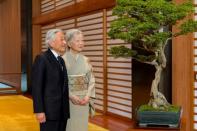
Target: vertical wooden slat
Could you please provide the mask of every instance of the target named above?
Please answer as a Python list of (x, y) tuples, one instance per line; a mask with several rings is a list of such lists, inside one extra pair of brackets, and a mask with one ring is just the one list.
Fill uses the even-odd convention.
[(107, 111), (107, 106), (108, 108), (107, 103), (107, 13), (106, 9), (103, 9), (103, 69), (104, 73), (103, 71), (104, 76), (103, 77), (104, 81), (103, 85), (104, 85), (103, 89), (104, 87), (104, 95), (103, 93), (104, 97), (104, 113), (108, 112)]
[(77, 25), (77, 19), (75, 17), (74, 21), (75, 20), (74, 24), (76, 25), (74, 26), (76, 29)]

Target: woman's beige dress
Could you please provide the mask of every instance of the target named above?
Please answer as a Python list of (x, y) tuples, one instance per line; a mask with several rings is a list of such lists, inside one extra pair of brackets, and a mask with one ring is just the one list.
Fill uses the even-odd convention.
[[(69, 81), (69, 95), (76, 95), (80, 97), (81, 98), (85, 97), (83, 96), (95, 97), (95, 86), (94, 88), (95, 83), (95, 79), (93, 75), (92, 68), (88, 60), (88, 58), (81, 54), (73, 54), (69, 51), (63, 55), (63, 58), (66, 65)], [(68, 119), (66, 131), (88, 131), (88, 121), (89, 111), (89, 107), (88, 103), (86, 106), (74, 105), (70, 100), (70, 119)]]

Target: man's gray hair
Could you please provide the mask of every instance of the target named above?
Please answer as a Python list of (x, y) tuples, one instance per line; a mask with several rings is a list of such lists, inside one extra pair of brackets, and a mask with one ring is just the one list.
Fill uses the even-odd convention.
[(62, 32), (64, 31), (60, 29), (52, 29), (48, 30), (48, 32), (46, 34), (45, 42), (46, 46), (50, 48), (50, 43), (55, 39), (56, 35), (56, 33), (61, 32)]
[(82, 32), (78, 29), (71, 29), (67, 31), (66, 34), (66, 40), (68, 44), (71, 43), (74, 36), (74, 35), (78, 34), (82, 34)]

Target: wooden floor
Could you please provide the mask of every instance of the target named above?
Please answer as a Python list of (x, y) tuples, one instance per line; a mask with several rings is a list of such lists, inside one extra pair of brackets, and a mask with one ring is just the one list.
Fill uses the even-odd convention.
[[(125, 120), (118, 118), (110, 116), (104, 115), (97, 115), (92, 118), (90, 118), (90, 122), (91, 122), (104, 128), (109, 130), (110, 131), (168, 131), (166, 130), (175, 131), (185, 131), (185, 127), (184, 124), (182, 124), (183, 126), (182, 125), (181, 129), (171, 129), (151, 128), (145, 129), (139, 128), (137, 127), (134, 121), (130, 120), (129, 122), (129, 120)], [(24, 94), (24, 96), (31, 98), (31, 95), (27, 94)]]
[(133, 123), (132, 121), (128, 121), (119, 119), (114, 117), (103, 115), (98, 115), (92, 118), (90, 118), (90, 122), (91, 122), (102, 127), (110, 130), (111, 131), (129, 131), (129, 129), (132, 129), (134, 124)]
[(185, 131), (183, 126), (181, 129), (180, 129), (158, 128), (141, 128), (137, 127), (134, 121), (130, 121), (119, 119), (111, 116), (101, 115), (97, 115), (99, 116), (95, 116), (95, 117), (90, 119), (90, 123), (91, 122), (104, 128), (109, 129), (109, 131), (168, 131), (166, 130), (175, 131)]

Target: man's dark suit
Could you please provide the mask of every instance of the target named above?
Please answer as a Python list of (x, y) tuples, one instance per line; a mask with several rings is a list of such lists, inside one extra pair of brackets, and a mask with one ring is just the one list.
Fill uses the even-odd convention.
[[(46, 122), (51, 122), (57, 121), (57, 122), (61, 121), (66, 122), (69, 117), (69, 107), (68, 86), (68, 82), (66, 69), (62, 70), (61, 64), (58, 61), (49, 48), (47, 51), (37, 56), (34, 62), (32, 70), (32, 94), (33, 98), (34, 110), (35, 113), (39, 113), (44, 112), (46, 116)], [(54, 131), (54, 129), (51, 129), (50, 124), (49, 126), (50, 129), (47, 129), (47, 131)], [(60, 131), (60, 128), (56, 130)]]

